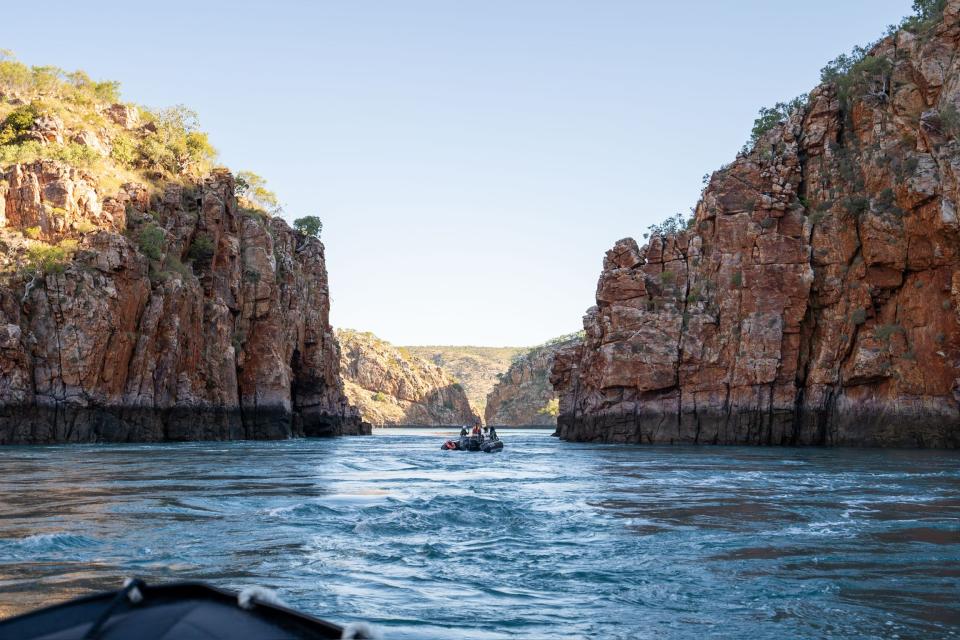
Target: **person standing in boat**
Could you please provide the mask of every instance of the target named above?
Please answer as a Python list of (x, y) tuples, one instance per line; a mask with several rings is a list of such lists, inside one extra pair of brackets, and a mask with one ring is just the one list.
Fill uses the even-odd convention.
[(488, 428), (488, 435), (490, 439), (490, 440), (494, 441), (498, 440), (498, 436), (496, 432), (495, 427), (491, 424)]
[(460, 436), (464, 437), (468, 435), (468, 431), (466, 426), (465, 425), (461, 427)]

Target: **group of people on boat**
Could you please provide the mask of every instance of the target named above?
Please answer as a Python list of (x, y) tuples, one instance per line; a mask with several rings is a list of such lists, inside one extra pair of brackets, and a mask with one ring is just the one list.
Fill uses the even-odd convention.
[(482, 443), (485, 439), (489, 439), (493, 441), (499, 440), (499, 439), (494, 426), (483, 426), (481, 429), (481, 423), (478, 421), (474, 423), (473, 429), (468, 431), (467, 425), (462, 426), (460, 433), (461, 438), (467, 437), (478, 440)]
[(444, 450), (481, 451), (489, 453), (502, 450), (504, 445), (493, 426), (482, 427), (478, 420), (471, 429), (466, 426), (461, 427), (459, 440), (447, 440), (440, 448)]

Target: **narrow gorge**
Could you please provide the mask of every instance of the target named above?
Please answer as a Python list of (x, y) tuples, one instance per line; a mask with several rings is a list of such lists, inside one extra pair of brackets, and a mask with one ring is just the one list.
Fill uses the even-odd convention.
[(896, 30), (876, 44), (836, 61), (824, 71), (824, 83), (794, 104), (765, 112), (767, 123), (758, 120), (754, 144), (710, 177), (688, 228), (657, 228), (643, 247), (627, 237), (606, 254), (594, 305), (584, 318), (586, 339), (556, 356), (551, 379), (560, 397), (558, 435), (567, 440), (643, 443), (894, 446), (956, 448), (960, 440), (960, 178), (960, 0), (948, 0), (934, 23)]

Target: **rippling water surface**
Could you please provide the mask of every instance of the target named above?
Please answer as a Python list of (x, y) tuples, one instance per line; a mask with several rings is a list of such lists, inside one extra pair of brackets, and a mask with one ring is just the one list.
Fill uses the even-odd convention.
[(260, 442), (0, 448), (0, 616), (116, 585), (128, 574), (155, 580), (200, 579), (231, 588), (252, 584), (273, 587), (292, 606), (341, 622), (362, 618), (381, 626), (389, 638), (609, 637), (638, 638), (905, 638), (960, 637), (960, 455), (949, 452), (746, 448), (645, 448), (562, 443), (542, 431), (503, 431), (507, 449), (499, 454), (440, 452), (441, 432), (386, 430), (367, 438)]

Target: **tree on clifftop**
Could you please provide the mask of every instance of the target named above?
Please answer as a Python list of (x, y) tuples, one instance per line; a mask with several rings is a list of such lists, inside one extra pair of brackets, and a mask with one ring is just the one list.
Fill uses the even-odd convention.
[(319, 238), (321, 234), (323, 225), (319, 217), (315, 216), (305, 216), (294, 221), (293, 225), (296, 230), (308, 236), (311, 236)]
[(241, 207), (273, 215), (279, 213), (281, 209), (277, 195), (267, 187), (267, 181), (262, 177), (250, 171), (239, 171), (235, 178), (235, 194)]

